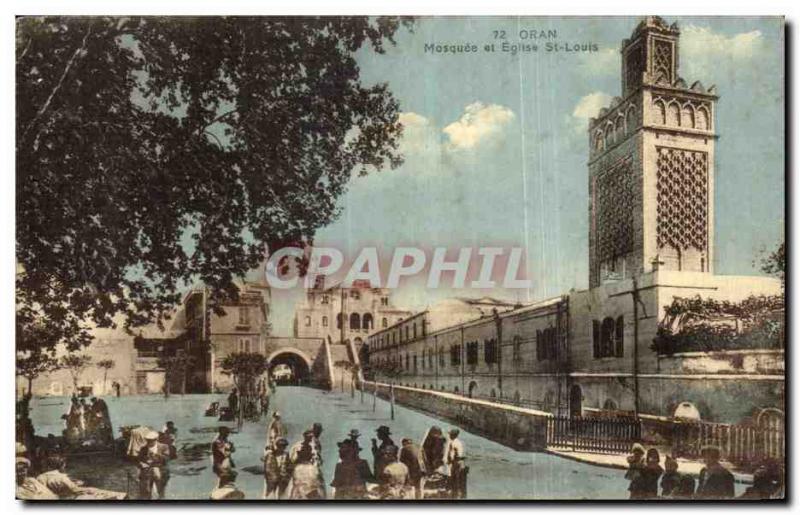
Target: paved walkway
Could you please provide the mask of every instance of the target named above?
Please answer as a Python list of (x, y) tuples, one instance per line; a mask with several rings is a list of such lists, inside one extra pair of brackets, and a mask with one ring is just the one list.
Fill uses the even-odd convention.
[[(628, 467), (625, 454), (605, 454), (550, 448), (545, 451), (550, 454), (580, 462), (605, 467), (619, 469), (627, 469)], [(682, 458), (677, 458), (679, 472), (689, 474), (693, 476), (699, 476), (701, 470), (704, 466), (703, 462), (687, 460)], [(742, 473), (732, 470), (736, 482), (744, 484), (752, 484), (753, 479), (752, 474), (748, 474)]]

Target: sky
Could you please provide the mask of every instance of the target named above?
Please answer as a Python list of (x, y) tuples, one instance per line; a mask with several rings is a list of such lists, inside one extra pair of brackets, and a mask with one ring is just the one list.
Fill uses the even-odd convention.
[[(638, 23), (638, 17), (581, 17), (439, 17), (418, 19), (412, 33), (402, 28), (383, 56), (363, 48), (357, 55), (364, 84), (385, 82), (399, 101), (404, 132), (401, 148), (406, 161), (401, 167), (352, 178), (348, 193), (341, 198), (342, 216), (317, 234), (315, 245), (330, 245), (354, 256), (362, 246), (371, 245), (388, 252), (401, 245), (460, 247), (515, 246), (525, 249), (525, 275), (533, 281), (530, 290), (487, 291), (442, 289), (426, 290), (420, 281), (404, 284), (393, 296), (395, 304), (418, 310), (445, 296), (491, 294), (512, 300), (535, 301), (588, 287), (588, 120), (620, 93), (620, 45)], [(781, 18), (666, 18), (680, 26), (679, 75), (687, 82), (718, 86), (715, 194), (715, 271), (719, 274), (761, 274), (754, 262), (763, 249), (773, 249), (784, 237), (784, 89), (783, 31)], [(294, 304), (303, 293), (275, 291), (272, 323), (276, 334), (290, 334)], [(519, 40), (520, 33), (556, 30), (555, 42), (593, 51), (573, 52), (544, 52), (546, 40)], [(480, 51), (460, 54), (425, 52), (428, 43), (451, 45), (475, 44)], [(508, 43), (538, 43), (539, 52), (503, 53), (499, 47), (502, 30)], [(497, 52), (483, 53), (483, 45), (495, 42)]]

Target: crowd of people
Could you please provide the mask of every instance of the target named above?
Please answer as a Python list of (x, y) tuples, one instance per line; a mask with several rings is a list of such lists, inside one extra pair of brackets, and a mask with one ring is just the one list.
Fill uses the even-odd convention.
[[(402, 438), (400, 448), (392, 440), (390, 427), (383, 425), (376, 429), (376, 437), (371, 441), (372, 464), (361, 457), (360, 431), (352, 429), (343, 440), (337, 442), (339, 460), (336, 464), (331, 482), (327, 485), (323, 475), (322, 424), (316, 423), (302, 433), (302, 438), (290, 446), (285, 425), (279, 412), (274, 412), (268, 425), (263, 458), (264, 482), (263, 499), (296, 499), (311, 500), (328, 498), (327, 486), (332, 487), (331, 497), (335, 499), (357, 500), (370, 499), (419, 499), (423, 497), (427, 482), (434, 492), (438, 489), (447, 497), (462, 498), (466, 496), (466, 483), (465, 448), (457, 429), (452, 429), (447, 440), (439, 427), (432, 427), (425, 436), (422, 447), (417, 445), (409, 438)], [(218, 478), (210, 497), (214, 500), (230, 500), (243, 499), (246, 494), (234, 484), (237, 474), (234, 460), (235, 446), (230, 438), (231, 430), (223, 425), (211, 445), (212, 470)]]
[(113, 431), (106, 402), (102, 399), (97, 397), (91, 397), (90, 402), (86, 402), (85, 398), (79, 398), (74, 394), (71, 399), (69, 411), (61, 417), (65, 420), (64, 438), (68, 444), (90, 442), (100, 445), (107, 445), (113, 442)]
[[(734, 476), (721, 462), (721, 451), (718, 446), (709, 445), (702, 448), (701, 453), (704, 465), (696, 482), (693, 476), (679, 472), (679, 463), (673, 456), (666, 456), (663, 468), (660, 463), (661, 459), (659, 451), (653, 447), (647, 450), (639, 443), (635, 443), (627, 459), (628, 467), (625, 477), (629, 482), (630, 499), (689, 499), (722, 500), (735, 498)], [(738, 498), (751, 499), (770, 499), (783, 488), (779, 463), (766, 459), (756, 470), (753, 477), (753, 484)]]
[(31, 460), (27, 456), (27, 448), (22, 444), (17, 444), (16, 455), (16, 498), (26, 500), (121, 500), (127, 497), (126, 492), (118, 492), (86, 486), (80, 480), (72, 479), (67, 472), (67, 460), (64, 454), (60, 452), (51, 452), (43, 459), (39, 474), (35, 474)]

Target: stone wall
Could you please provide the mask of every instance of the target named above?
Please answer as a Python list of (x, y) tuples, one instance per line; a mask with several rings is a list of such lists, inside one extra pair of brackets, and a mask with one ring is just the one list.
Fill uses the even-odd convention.
[[(546, 447), (547, 420), (553, 416), (546, 412), (522, 408), (463, 397), (443, 392), (437, 392), (407, 387), (394, 386), (395, 401), (405, 406), (431, 414), (469, 431), (519, 450), (542, 450)], [(378, 396), (388, 400), (390, 388), (386, 383), (378, 383)], [(366, 383), (365, 391), (372, 393), (374, 383)], [(441, 428), (446, 431), (446, 427)]]

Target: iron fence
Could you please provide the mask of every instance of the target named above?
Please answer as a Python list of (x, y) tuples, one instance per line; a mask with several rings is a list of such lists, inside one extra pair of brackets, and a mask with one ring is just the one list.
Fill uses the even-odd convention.
[(700, 422), (694, 423), (687, 422), (674, 424), (672, 443), (672, 453), (677, 456), (692, 459), (697, 459), (701, 457), (701, 451), (704, 446), (711, 445), (718, 447), (721, 452), (722, 459), (739, 464), (756, 463), (765, 459), (773, 459), (781, 461), (785, 460), (785, 436), (784, 427), (782, 422), (760, 425), (735, 425)]
[(601, 453), (622, 453), (630, 451), (631, 445), (641, 439), (641, 423), (638, 419), (631, 417), (576, 417), (556, 416), (548, 419), (547, 440), (548, 447), (563, 448)]

